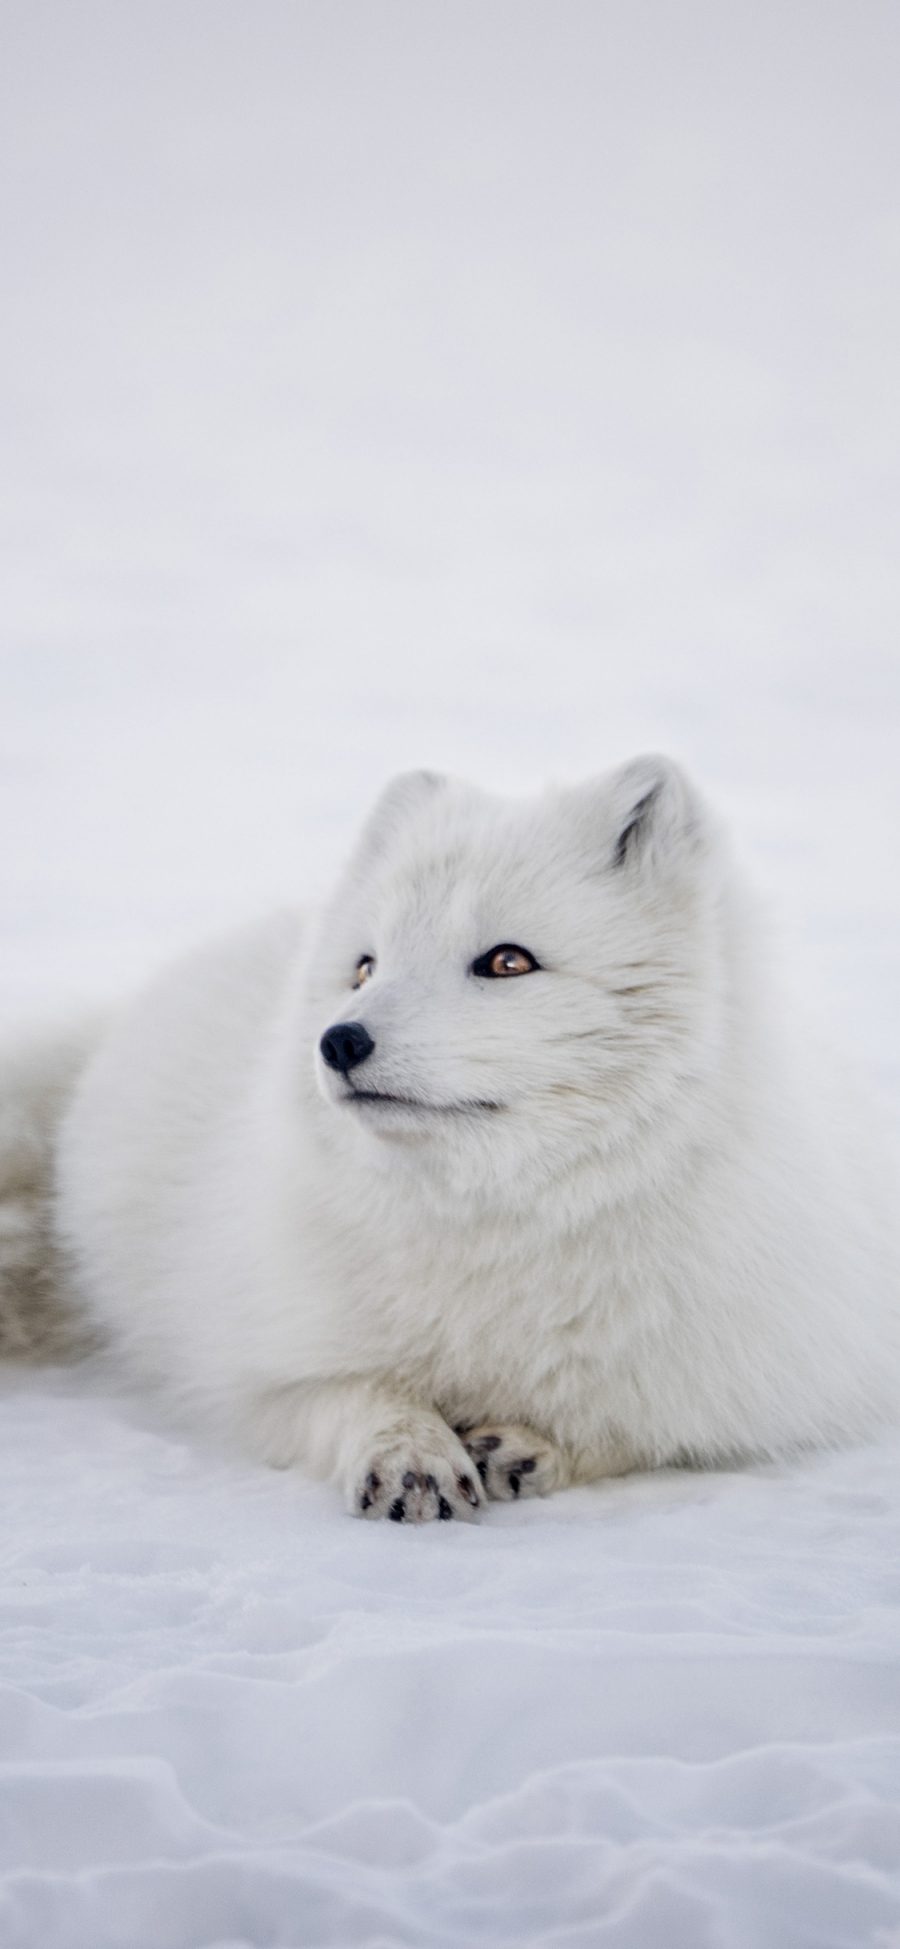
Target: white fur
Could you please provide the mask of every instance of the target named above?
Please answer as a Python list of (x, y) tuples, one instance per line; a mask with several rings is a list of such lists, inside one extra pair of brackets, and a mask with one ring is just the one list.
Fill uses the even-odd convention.
[[(104, 1032), (61, 1126), (56, 1223), (86, 1307), (140, 1373), (155, 1375), (195, 1410), (240, 1430), (263, 1456), (335, 1476), (351, 1507), (369, 1514), (469, 1515), (482, 1495), (526, 1492), (682, 1458), (712, 1462), (855, 1438), (896, 1415), (900, 1406), (900, 1318), (895, 1177), (869, 1113), (772, 993), (756, 917), (714, 821), (675, 765), (649, 758), (588, 786), (513, 804), (424, 773), (389, 786), (328, 909), (308, 931), (290, 914), (195, 956), (162, 977)], [(317, 1051), (323, 1030), (346, 1019), (365, 1023), (376, 1049), (351, 1081), (431, 1107), (357, 1106)], [(500, 941), (528, 947), (542, 971), (497, 981), (472, 976), (471, 962)], [(354, 967), (364, 953), (378, 957), (374, 978), (354, 992)]]

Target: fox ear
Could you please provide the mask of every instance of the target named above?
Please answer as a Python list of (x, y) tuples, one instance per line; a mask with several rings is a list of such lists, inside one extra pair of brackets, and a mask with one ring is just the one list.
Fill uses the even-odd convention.
[(633, 760), (614, 775), (610, 785), (611, 821), (610, 866), (617, 871), (674, 856), (686, 858), (696, 853), (706, 827), (705, 812), (687, 777), (671, 759), (654, 755)]
[(390, 823), (421, 802), (432, 797), (446, 782), (443, 775), (426, 769), (417, 769), (399, 773), (386, 784), (378, 798), (370, 815), (369, 824), (376, 824), (383, 820)]
[(419, 806), (430, 801), (444, 786), (446, 781), (443, 775), (426, 770), (411, 770), (397, 775), (387, 783), (375, 803), (364, 826), (357, 855), (370, 856), (385, 845)]

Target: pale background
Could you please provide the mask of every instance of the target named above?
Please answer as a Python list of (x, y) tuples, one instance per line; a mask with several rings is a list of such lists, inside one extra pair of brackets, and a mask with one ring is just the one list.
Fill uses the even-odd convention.
[(12, 1008), (131, 981), (184, 938), (325, 883), (376, 786), (395, 767), (426, 762), (515, 789), (600, 768), (645, 747), (675, 750), (731, 812), (789, 922), (816, 939), (817, 979), (847, 1005), (847, 1034), (875, 1057), (874, 1022), (898, 990), (900, 337), (900, 18), (893, 4), (666, 4), (507, 0), (54, 5), (3, 6), (2, 272), (3, 520), (0, 861), (4, 946), (0, 1004)]
[[(896, 1022), (900, 967), (900, 507), (900, 12), (892, 0), (327, 0), (119, 0), (106, 4), (0, 4), (0, 493), (0, 1015), (6, 1021), (120, 990), (207, 929), (326, 886), (372, 794), (393, 768), (425, 762), (518, 790), (660, 746), (681, 756), (731, 816), (807, 981), (810, 1008), (832, 1007), (839, 1039), (900, 1100)], [(101, 1380), (78, 1374), (4, 1382), (0, 1416), (0, 1938), (13, 1949), (237, 1949), (237, 1945), (552, 1949), (853, 1949), (900, 1940), (900, 1444), (741, 1476), (647, 1478), (413, 1534), (346, 1521), (332, 1492), (219, 1458)]]

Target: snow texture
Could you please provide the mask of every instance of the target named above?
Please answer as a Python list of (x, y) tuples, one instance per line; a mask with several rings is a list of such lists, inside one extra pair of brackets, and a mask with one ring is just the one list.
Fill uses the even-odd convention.
[[(597, 771), (642, 748), (673, 750), (732, 818), (809, 997), (897, 1110), (900, 830), (896, 348), (900, 338), (900, 22), (893, 5), (502, 0), (445, 8), (426, 0), (119, 6), (3, 5), (2, 115), (3, 646), (0, 667), (0, 1017), (5, 1025), (118, 991), (206, 931), (325, 886), (377, 786), (401, 765), (442, 766), (509, 790)], [(639, 1478), (490, 1512), (478, 1527), (354, 1524), (332, 1490), (216, 1452), (98, 1367), (5, 1375), (0, 1383), (0, 1941), (5, 1949), (477, 1949), (895, 1949), (900, 1942), (900, 1439), (787, 1467)]]

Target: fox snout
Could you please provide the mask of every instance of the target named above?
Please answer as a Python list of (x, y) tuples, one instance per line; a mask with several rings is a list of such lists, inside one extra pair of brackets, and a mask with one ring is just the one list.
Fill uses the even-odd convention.
[(374, 1051), (375, 1043), (362, 1023), (352, 1021), (335, 1024), (321, 1037), (320, 1052), (326, 1065), (344, 1075), (365, 1061)]

